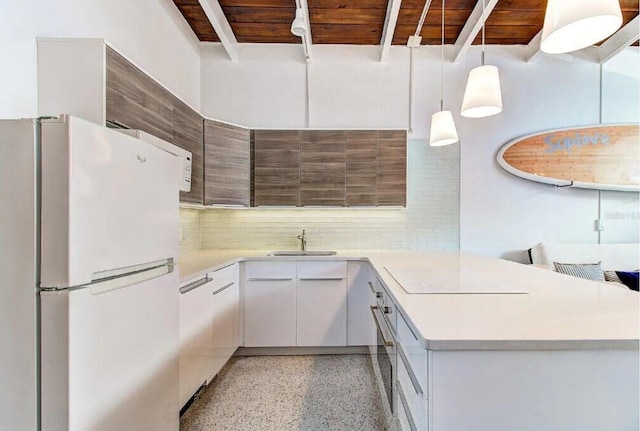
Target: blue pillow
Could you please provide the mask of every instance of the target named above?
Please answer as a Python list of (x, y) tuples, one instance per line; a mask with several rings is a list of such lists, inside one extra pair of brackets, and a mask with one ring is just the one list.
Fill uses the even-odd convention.
[(631, 290), (639, 291), (639, 271), (632, 272), (616, 271), (616, 275), (617, 274), (621, 282), (627, 286)]

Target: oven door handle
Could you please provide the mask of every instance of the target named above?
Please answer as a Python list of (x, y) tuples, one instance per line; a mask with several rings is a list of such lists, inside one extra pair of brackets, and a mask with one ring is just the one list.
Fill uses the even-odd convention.
[[(390, 331), (387, 328), (383, 329), (383, 326), (387, 327), (386, 322), (381, 324), (380, 322), (384, 320), (380, 311), (379, 307), (375, 306), (370, 306), (374, 321), (379, 332), (382, 336), (383, 340), (385, 346), (394, 346), (395, 344), (393, 336), (388, 337)], [(380, 319), (378, 316), (379, 313)]]

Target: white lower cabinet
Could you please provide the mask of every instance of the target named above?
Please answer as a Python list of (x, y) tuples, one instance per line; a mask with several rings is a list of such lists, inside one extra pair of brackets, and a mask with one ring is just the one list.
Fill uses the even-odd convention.
[(279, 262), (257, 261), (245, 263), (244, 280), (244, 347), (290, 347), (296, 345), (296, 262)]
[(233, 265), (205, 275), (200, 279), (181, 285), (179, 302), (180, 320), (179, 385), (179, 399), (181, 408), (204, 383), (209, 382), (218, 372), (239, 346), (238, 332), (239, 292), (237, 280), (237, 266)]
[(287, 347), (296, 345), (296, 280), (250, 280), (245, 283), (244, 295), (244, 346), (249, 347)]
[(179, 399), (181, 408), (209, 377), (209, 370), (213, 357), (213, 333), (211, 299), (214, 283), (207, 278), (203, 278), (181, 288), (181, 294), (179, 300), (179, 337), (180, 341), (179, 364)]
[(239, 286), (235, 276), (232, 278), (224, 277), (221, 281), (214, 289), (212, 293), (212, 307), (213, 311), (212, 338), (213, 336), (212, 351), (213, 355), (209, 381), (214, 377), (231, 357), (239, 346)]
[(347, 297), (347, 346), (373, 346), (376, 342), (376, 332), (375, 325), (373, 320), (370, 306), (375, 305), (374, 277), (369, 263), (360, 261), (349, 261), (347, 265), (348, 278)]
[(297, 327), (296, 346), (345, 346), (347, 342), (347, 336), (346, 332), (347, 322), (346, 289), (346, 280), (297, 280)]
[(245, 263), (244, 278), (244, 346), (249, 347), (302, 347), (347, 346), (347, 262), (334, 260), (318, 261), (253, 261)]

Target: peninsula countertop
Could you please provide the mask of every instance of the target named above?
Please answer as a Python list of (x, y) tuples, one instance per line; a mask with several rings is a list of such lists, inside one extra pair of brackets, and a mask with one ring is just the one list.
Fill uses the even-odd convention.
[[(255, 250), (213, 250), (189, 253), (180, 259), (181, 282), (192, 279), (210, 270), (238, 261), (270, 259), (277, 260), (358, 260), (369, 261), (378, 276), (388, 288), (401, 312), (425, 348), (437, 350), (537, 349), (638, 349), (640, 342), (640, 297), (637, 292), (603, 283), (580, 279), (531, 266), (463, 252), (423, 251), (388, 251), (354, 250), (340, 251), (334, 256), (312, 257), (282, 257), (266, 256), (269, 251)], [(484, 285), (488, 291), (521, 291), (527, 293), (454, 293), (422, 294), (408, 293), (390, 273), (395, 268), (411, 269), (427, 276), (431, 283), (447, 284), (452, 291), (481, 290)]]

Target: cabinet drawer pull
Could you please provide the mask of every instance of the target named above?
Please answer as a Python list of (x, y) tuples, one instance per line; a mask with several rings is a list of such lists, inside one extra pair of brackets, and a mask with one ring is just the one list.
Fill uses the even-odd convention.
[(370, 281), (367, 282), (369, 287), (372, 292), (372, 293), (376, 294), (378, 292), (376, 292), (372, 282)]
[(180, 294), (184, 294), (189, 292), (208, 283), (209, 282), (213, 280), (207, 275), (207, 276), (203, 278), (179, 288), (179, 290)]
[(408, 374), (415, 391), (419, 395), (423, 395), (423, 391), (413, 370), (410, 365), (407, 357), (400, 343), (397, 343), (397, 351), (401, 359)]
[(418, 340), (418, 338), (415, 334), (411, 327), (409, 325), (407, 321), (402, 314), (403, 313), (399, 313), (399, 314), (402, 318), (406, 326), (409, 330), (416, 341)]
[(231, 282), (213, 292), (212, 295), (215, 295), (221, 292), (234, 284), (234, 282)]
[(299, 278), (299, 280), (306, 281), (337, 281), (344, 280), (344, 278), (342, 277), (329, 277), (325, 278)]
[(289, 281), (294, 279), (292, 278), (249, 278), (246, 280), (251, 281)]
[(411, 412), (408, 405), (405, 395), (399, 380), (396, 380), (396, 386), (399, 397), (402, 404), (408, 420), (411, 431), (417, 431), (417, 428)]

